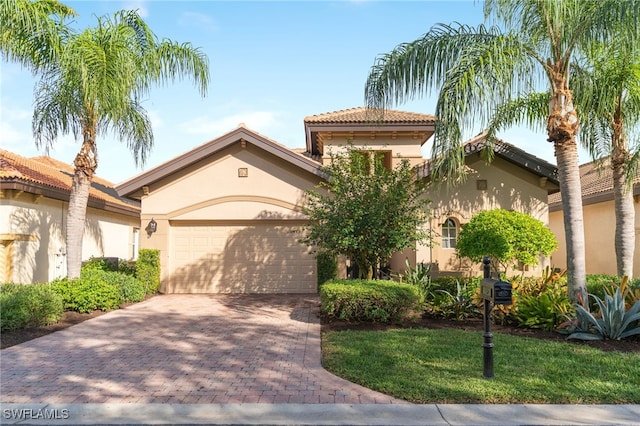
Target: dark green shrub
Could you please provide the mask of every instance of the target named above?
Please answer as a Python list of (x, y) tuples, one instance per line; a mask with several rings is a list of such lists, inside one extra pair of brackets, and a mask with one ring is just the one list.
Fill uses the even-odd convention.
[(139, 256), (136, 265), (136, 276), (140, 282), (144, 285), (146, 294), (154, 294), (158, 292), (160, 283), (160, 269), (159, 250), (151, 249), (141, 249), (139, 252)]
[(120, 260), (118, 267), (118, 272), (131, 276), (135, 277), (136, 275), (136, 261), (130, 261)]
[(317, 265), (317, 272), (318, 288), (327, 281), (335, 279), (337, 277), (338, 269), (337, 257), (325, 251), (318, 251), (316, 255)]
[(137, 278), (118, 272), (105, 272), (102, 278), (107, 282), (115, 286), (120, 290), (123, 302), (127, 303), (138, 302), (145, 299), (146, 293), (146, 288)]
[(418, 291), (414, 286), (393, 281), (371, 280), (337, 280), (325, 283), (320, 289), (321, 307), (323, 313), (331, 317), (351, 321), (368, 321), (388, 323), (400, 321), (412, 315), (420, 307)]
[(11, 330), (28, 327), (32, 327), (51, 324), (57, 322), (61, 317), (63, 313), (63, 307), (62, 298), (55, 292), (49, 284), (3, 284), (0, 288), (0, 330)]

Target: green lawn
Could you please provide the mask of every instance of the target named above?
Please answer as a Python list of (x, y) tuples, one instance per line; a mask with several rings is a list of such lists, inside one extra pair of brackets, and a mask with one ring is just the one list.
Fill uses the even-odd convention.
[(385, 331), (343, 331), (324, 333), (322, 344), (325, 368), (340, 377), (392, 396), (417, 403), (640, 403), (640, 353), (607, 352), (580, 345), (494, 333), (494, 379), (483, 379), (483, 360), (482, 333), (450, 329), (393, 329)]

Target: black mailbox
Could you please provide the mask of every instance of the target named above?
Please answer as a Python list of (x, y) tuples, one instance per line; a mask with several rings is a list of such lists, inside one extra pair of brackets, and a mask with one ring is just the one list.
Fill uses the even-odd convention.
[(482, 280), (481, 287), (482, 297), (496, 305), (512, 305), (512, 288), (511, 283), (504, 281), (486, 278)]

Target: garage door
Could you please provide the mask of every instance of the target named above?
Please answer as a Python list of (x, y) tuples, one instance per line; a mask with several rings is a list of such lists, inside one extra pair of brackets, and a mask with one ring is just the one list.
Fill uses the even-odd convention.
[(170, 276), (164, 286), (164, 292), (177, 293), (307, 293), (317, 291), (315, 257), (309, 247), (298, 242), (300, 225), (284, 221), (270, 221), (265, 223), (223, 223), (204, 225), (195, 225), (177, 222), (171, 224), (170, 259)]

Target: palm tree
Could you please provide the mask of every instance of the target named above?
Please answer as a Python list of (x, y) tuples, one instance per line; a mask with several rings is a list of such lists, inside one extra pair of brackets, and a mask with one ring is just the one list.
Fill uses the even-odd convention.
[(438, 89), (436, 111), (437, 121), (432, 154), (438, 177), (463, 175), (464, 157), (461, 132), (479, 125), (484, 128), (497, 107), (532, 92), (547, 91), (550, 99), (546, 123), (547, 141), (553, 143), (558, 167), (558, 176), (562, 193), (567, 251), (569, 295), (575, 302), (586, 303), (586, 276), (583, 219), (576, 135), (580, 126), (569, 84), (570, 64), (579, 47), (610, 38), (614, 25), (633, 26), (640, 15), (640, 1), (633, 0), (487, 0), (484, 5), (485, 21), (496, 21), (497, 26), (436, 25), (420, 39), (399, 45), (391, 52), (378, 57), (366, 82), (365, 95), (367, 105), (374, 110), (381, 111), (394, 104)]
[(59, 51), (61, 40), (66, 31), (66, 27), (63, 22), (65, 18), (76, 15), (74, 10), (55, 0), (0, 0), (0, 22), (2, 22), (2, 30), (0, 30), (0, 53), (3, 60), (17, 62), (35, 72), (45, 66), (52, 61)]
[(610, 158), (609, 165), (612, 171), (615, 213), (616, 220), (615, 243), (617, 274), (621, 277), (633, 278), (633, 270), (635, 243), (635, 212), (633, 194), (633, 180), (638, 169), (638, 158), (640, 154), (640, 133), (638, 126), (640, 119), (640, 48), (637, 41), (625, 40), (630, 32), (620, 32), (614, 44), (594, 46), (587, 54), (584, 66), (579, 68), (575, 78), (576, 102), (580, 105), (582, 128), (580, 134), (581, 142), (589, 148), (594, 159), (606, 157)]
[(186, 76), (190, 77), (198, 87), (202, 96), (206, 95), (209, 74), (207, 57), (188, 43), (181, 44), (168, 40), (159, 41), (136, 11), (119, 11), (112, 17), (99, 17), (97, 25), (82, 32), (70, 34), (63, 44), (58, 60), (48, 68), (37, 85), (33, 121), (33, 129), (37, 146), (51, 147), (59, 133), (66, 134), (72, 132), (81, 143), (81, 148), (74, 161), (74, 173), (67, 217), (66, 239), (68, 277), (79, 277), (81, 262), (81, 251), (89, 189), (98, 164), (97, 136), (109, 132), (116, 133), (132, 152), (137, 164), (144, 164), (153, 143), (153, 134), (150, 121), (141, 103), (142, 97), (147, 95), (153, 84), (162, 83)]
[[(616, 42), (608, 44), (596, 43), (581, 55), (578, 63), (573, 64), (572, 82), (581, 128), (578, 136), (581, 144), (589, 150), (592, 158), (611, 168), (613, 180), (614, 206), (616, 219), (615, 246), (618, 275), (632, 277), (635, 246), (635, 213), (632, 186), (638, 170), (638, 160), (640, 156), (640, 144), (638, 128), (640, 117), (640, 49), (628, 32), (619, 31), (615, 37)], [(500, 130), (516, 124), (527, 124), (532, 127), (538, 127), (546, 118), (550, 97), (548, 93), (535, 93), (500, 105), (493, 115), (487, 130), (487, 137), (494, 137)]]

